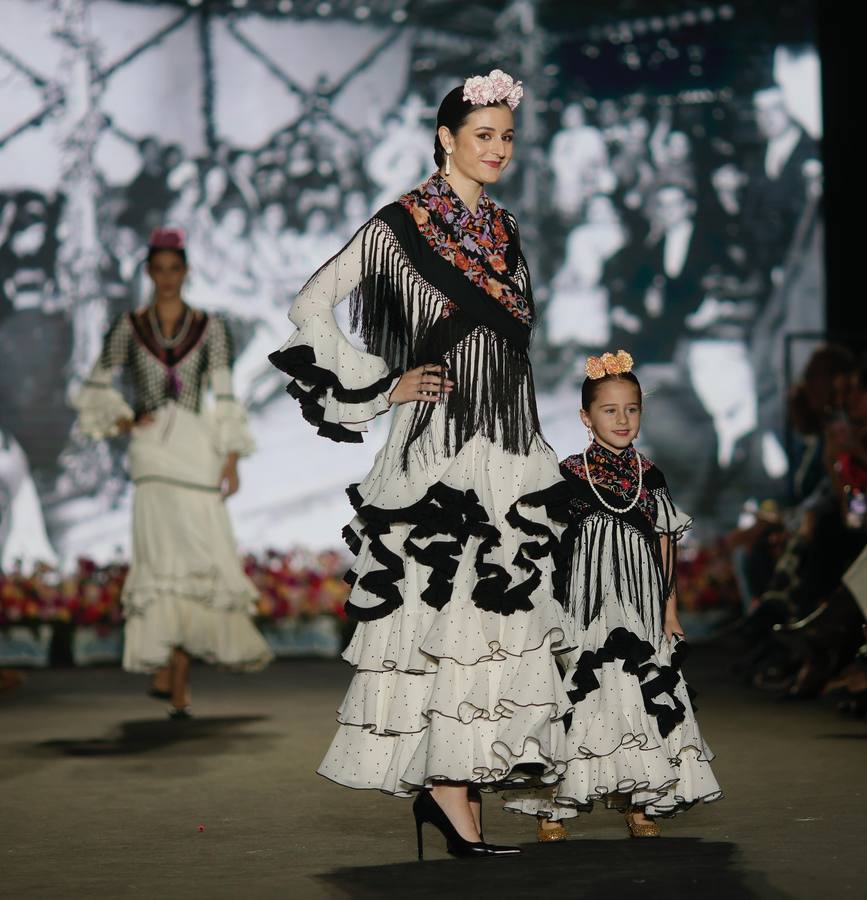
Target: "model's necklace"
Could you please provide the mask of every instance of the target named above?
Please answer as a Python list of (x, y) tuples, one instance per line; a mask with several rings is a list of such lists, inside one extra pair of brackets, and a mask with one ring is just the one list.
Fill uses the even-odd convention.
[(192, 311), (190, 307), (185, 306), (185, 314), (181, 327), (176, 335), (170, 338), (166, 338), (163, 333), (162, 334), (154, 303), (148, 307), (148, 316), (152, 332), (159, 345), (164, 349), (172, 349), (181, 344), (188, 334), (192, 323)]
[(635, 450), (636, 463), (638, 468), (638, 484), (636, 493), (629, 505), (621, 509), (613, 506), (606, 502), (599, 493), (591, 478), (587, 457), (590, 447), (583, 453), (584, 459), (584, 465), (586, 478), (592, 491), (601, 504), (607, 509), (616, 513), (623, 514), (632, 510), (636, 505), (641, 495), (643, 483), (643, 471), (642, 460), (638, 451)]

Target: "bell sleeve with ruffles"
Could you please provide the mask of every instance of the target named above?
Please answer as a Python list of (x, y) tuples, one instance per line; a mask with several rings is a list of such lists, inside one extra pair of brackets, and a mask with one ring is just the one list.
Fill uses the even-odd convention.
[(338, 326), (333, 309), (352, 292), (369, 273), (364, 271), (365, 244), (369, 230), (384, 227), (374, 221), (362, 228), (344, 249), (318, 271), (301, 290), (290, 309), (289, 318), (298, 329), (283, 347), (269, 356), (271, 363), (292, 377), (286, 391), (299, 401), (304, 418), (316, 427), (319, 434), (336, 441), (361, 442), (367, 423), (390, 409), (389, 397), (403, 371), (390, 368), (385, 360), (354, 347)]
[(115, 385), (115, 378), (128, 361), (131, 336), (131, 328), (128, 316), (124, 314), (113, 323), (106, 336), (100, 356), (81, 389), (71, 400), (71, 404), (78, 413), (77, 426), (82, 433), (95, 440), (119, 435), (118, 420), (133, 420), (134, 412)]
[(655, 530), (658, 534), (669, 537), (674, 541), (680, 540), (688, 529), (692, 528), (693, 518), (681, 510), (675, 505), (668, 488), (663, 479), (663, 485), (653, 491), (657, 504), (657, 514), (655, 524)]
[(214, 315), (209, 322), (208, 353), (210, 387), (214, 396), (213, 423), (214, 442), (218, 453), (224, 456), (235, 454), (240, 458), (254, 453), (255, 443), (249, 430), (246, 408), (234, 395), (232, 384), (233, 344), (230, 331), (224, 319)]

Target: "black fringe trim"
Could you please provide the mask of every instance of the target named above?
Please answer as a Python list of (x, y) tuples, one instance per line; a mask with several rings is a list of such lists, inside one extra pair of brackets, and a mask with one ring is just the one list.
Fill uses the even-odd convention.
[[(672, 654), (670, 665), (660, 666), (649, 662), (655, 653), (653, 645), (621, 626), (611, 632), (602, 647), (595, 651), (585, 650), (579, 658), (571, 680), (573, 688), (567, 692), (570, 701), (577, 704), (585, 699), (589, 693), (601, 687), (596, 672), (606, 663), (623, 660), (623, 672), (634, 675), (639, 679), (645, 710), (656, 719), (661, 736), (665, 737), (685, 719), (685, 706), (674, 694), (675, 687), (682, 679), (681, 668), (690, 649), (684, 640), (679, 641)], [(662, 695), (668, 696), (674, 707), (656, 701)], [(686, 686), (691, 700), (696, 694)]]
[[(324, 420), (325, 407), (321, 399), (329, 389), (337, 401), (345, 403), (361, 403), (370, 402), (389, 388), (395, 377), (401, 374), (400, 370), (395, 370), (365, 388), (350, 389), (343, 386), (333, 371), (316, 366), (316, 357), (313, 348), (307, 345), (297, 345), (284, 350), (276, 351), (268, 356), (273, 365), (293, 378), (286, 388), (287, 393), (299, 401), (303, 417), (317, 428), (319, 434), (337, 442), (361, 443), (363, 439), (361, 433)], [(312, 386), (307, 391), (300, 386), (299, 381)]]
[[(442, 610), (452, 597), (453, 583), (465, 547), (472, 536), (481, 539), (476, 551), (475, 568), (478, 580), (471, 595), (477, 608), (502, 615), (534, 609), (530, 596), (539, 586), (542, 574), (533, 566), (529, 579), (514, 583), (504, 566), (486, 560), (487, 554), (501, 543), (501, 532), (491, 523), (487, 513), (473, 490), (462, 491), (437, 482), (415, 503), (405, 508), (387, 509), (364, 504), (357, 485), (350, 486), (347, 491), (350, 501), (364, 524), (362, 534), (369, 539), (372, 557), (383, 567), (360, 576), (352, 569), (345, 578), (352, 585), (356, 584), (383, 601), (375, 607), (359, 607), (350, 600), (346, 604), (347, 614), (364, 621), (386, 617), (403, 603), (399, 585), (405, 577), (404, 559), (385, 545), (383, 539), (395, 524), (410, 524), (412, 528), (401, 546), (407, 556), (429, 569), (428, 583), (421, 595), (422, 601), (437, 610)], [(357, 554), (361, 544), (360, 536), (348, 525), (343, 534), (351, 550)]]
[[(362, 231), (362, 279), (351, 295), (351, 329), (360, 336), (369, 352), (385, 359), (389, 366), (406, 370), (422, 365), (445, 365), (456, 387), (445, 399), (447, 427), (442, 435), (429, 433), (434, 404), (417, 402), (403, 449), (403, 468), (408, 469), (410, 448), (418, 446), (424, 455), (427, 441), (436, 439), (451, 456), (478, 434), (497, 443), (507, 452), (526, 455), (540, 431), (528, 349), (530, 331), (493, 299), (474, 287), (461, 272), (441, 258), (430, 248), (401, 204), (390, 204)], [(448, 317), (442, 317), (437, 295), (449, 298), (457, 307)]]

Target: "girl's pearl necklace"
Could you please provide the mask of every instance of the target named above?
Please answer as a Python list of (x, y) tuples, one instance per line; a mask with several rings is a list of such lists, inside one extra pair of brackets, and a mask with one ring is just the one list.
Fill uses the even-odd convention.
[(583, 453), (586, 479), (592, 491), (601, 504), (607, 509), (615, 513), (624, 514), (630, 511), (636, 506), (641, 494), (643, 483), (643, 469), (642, 460), (638, 451), (635, 449), (636, 462), (638, 469), (638, 486), (635, 496), (626, 508), (621, 509), (613, 506), (606, 502), (599, 493), (591, 478), (587, 457), (590, 447)]

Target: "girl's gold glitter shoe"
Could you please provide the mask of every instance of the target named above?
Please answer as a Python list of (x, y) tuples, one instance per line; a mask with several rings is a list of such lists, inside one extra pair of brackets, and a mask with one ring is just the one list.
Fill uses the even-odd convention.
[(538, 842), (555, 842), (567, 840), (568, 835), (568, 831), (562, 824), (558, 824), (556, 828), (543, 828), (543, 819), (539, 819), (537, 823), (537, 838)]
[(636, 822), (632, 813), (626, 813), (625, 819), (631, 838), (650, 838), (659, 837), (661, 834), (660, 826), (654, 821)]

